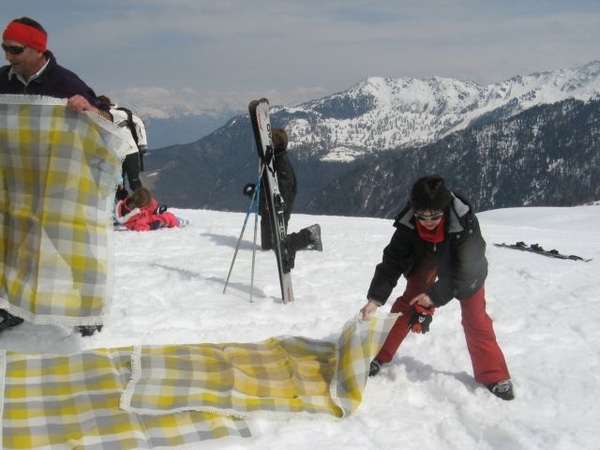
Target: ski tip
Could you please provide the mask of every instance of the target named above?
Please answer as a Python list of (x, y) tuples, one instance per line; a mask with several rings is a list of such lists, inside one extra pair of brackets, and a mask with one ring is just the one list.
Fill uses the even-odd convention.
[(248, 107), (251, 111), (257, 108), (259, 104), (263, 103), (267, 103), (265, 104), (269, 105), (269, 103), (268, 99), (263, 97), (263, 98), (251, 100), (249, 103)]

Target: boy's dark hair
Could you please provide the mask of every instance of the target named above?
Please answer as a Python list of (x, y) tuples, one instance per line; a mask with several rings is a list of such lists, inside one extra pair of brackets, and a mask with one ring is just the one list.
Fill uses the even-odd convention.
[(43, 28), (41, 24), (34, 20), (28, 17), (23, 17), (19, 18), (12, 21), (13, 22), (19, 23), (30, 26), (37, 29), (41, 31), (45, 34), (47, 35), (47, 31)]
[(287, 150), (288, 142), (288, 138), (287, 134), (285, 130), (281, 128), (273, 128), (272, 131), (272, 138), (273, 148), (275, 155), (279, 154)]
[(452, 195), (445, 185), (444, 179), (438, 175), (429, 175), (423, 177), (416, 181), (412, 188), (410, 196), (410, 202), (411, 206), (414, 211), (443, 211), (449, 206), (452, 201)]

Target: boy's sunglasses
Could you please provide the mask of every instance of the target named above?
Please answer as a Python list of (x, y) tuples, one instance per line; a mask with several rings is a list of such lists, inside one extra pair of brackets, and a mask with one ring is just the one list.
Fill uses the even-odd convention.
[(26, 46), (8, 46), (4, 44), (0, 45), (4, 51), (4, 52), (9, 53), (13, 55), (17, 55), (21, 54), (25, 50)]
[(422, 221), (435, 221), (442, 218), (444, 214), (443, 212), (439, 212), (441, 213), (437, 213), (430, 215), (424, 215), (416, 213), (414, 213), (414, 217), (419, 220)]

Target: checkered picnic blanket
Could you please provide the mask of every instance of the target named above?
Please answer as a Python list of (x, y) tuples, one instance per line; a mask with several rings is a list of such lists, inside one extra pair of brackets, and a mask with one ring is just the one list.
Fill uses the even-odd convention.
[(70, 450), (74, 449), (101, 450), (172, 448), (197, 448), (198, 442), (227, 436), (248, 437), (252, 435), (252, 430), (244, 420), (204, 413), (191, 412), (158, 417), (132, 414), (119, 408), (120, 398), (131, 376), (131, 347), (125, 348), (91, 350), (67, 356), (21, 354), (9, 352), (0, 355), (3, 401), (1, 440), (3, 450)]
[(202, 344), (198, 345), (157, 347), (148, 346), (135, 348), (133, 359), (133, 377), (123, 398), (122, 407), (143, 414), (162, 414), (183, 411), (198, 411), (215, 412), (244, 418), (260, 416), (284, 418), (324, 415), (341, 418), (353, 412), (362, 401), (362, 392), (367, 379), (370, 360), (382, 344), (393, 321), (381, 319), (367, 321), (350, 321), (345, 327), (337, 343), (298, 337), (277, 337), (255, 344)]
[(56, 450), (79, 448), (102, 449), (196, 448), (200, 442), (224, 438), (246, 438), (257, 434), (251, 418), (342, 418), (355, 411), (362, 399), (370, 361), (382, 344), (397, 315), (373, 316), (367, 321), (352, 320), (347, 323), (337, 343), (296, 337), (278, 337), (256, 344), (211, 344), (156, 346), (90, 350), (67, 356), (22, 354), (6, 352), (0, 354), (0, 385), (3, 449)]
[(50, 323), (70, 326), (100, 324), (110, 298), (111, 278), (110, 226), (109, 221), (113, 195), (120, 172), (127, 145), (119, 128), (96, 114), (72, 112), (66, 108), (66, 100), (35, 96), (1, 95), (0, 103), (0, 307), (33, 323)]

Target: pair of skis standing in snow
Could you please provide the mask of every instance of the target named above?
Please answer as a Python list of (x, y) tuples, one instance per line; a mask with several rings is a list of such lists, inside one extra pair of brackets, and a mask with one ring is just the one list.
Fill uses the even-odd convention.
[[(286, 174), (290, 179), (284, 180), (295, 184), (295, 175), (287, 157), (284, 153), (287, 148), (287, 137), (284, 130), (271, 128), (268, 99), (253, 100), (249, 105), (249, 112), (259, 157), (259, 178), (255, 184), (251, 183), (244, 186), (244, 194), (252, 198), (249, 206), (224, 288), (225, 292), (239, 247), (248, 219), (254, 208), (255, 216), (254, 238), (254, 251), (256, 247), (257, 233), (257, 216), (261, 214), (261, 239), (263, 249), (273, 249), (276, 256), (282, 299), (285, 304), (294, 300), (291, 275), (294, 264), (296, 251), (305, 248), (322, 251), (320, 227), (317, 223), (296, 233), (287, 234), (287, 225), (291, 212), (291, 204), (287, 204), (278, 177)], [(255, 255), (253, 250), (252, 269), (252, 286), (254, 277)], [(287, 202), (292, 203), (294, 199), (288, 197)]]

